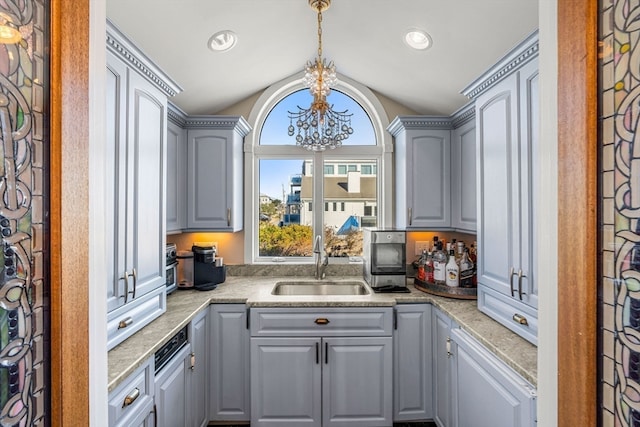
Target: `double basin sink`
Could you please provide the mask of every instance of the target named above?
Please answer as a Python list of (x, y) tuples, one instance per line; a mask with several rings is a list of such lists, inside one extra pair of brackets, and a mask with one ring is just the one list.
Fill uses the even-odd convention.
[(327, 295), (367, 295), (370, 293), (367, 287), (363, 282), (357, 281), (281, 281), (276, 283), (271, 293), (272, 295), (287, 296), (293, 296), (314, 295), (318, 296)]

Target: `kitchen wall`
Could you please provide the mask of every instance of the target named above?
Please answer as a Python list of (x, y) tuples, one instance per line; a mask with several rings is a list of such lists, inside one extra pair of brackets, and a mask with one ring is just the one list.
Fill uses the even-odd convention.
[(640, 422), (640, 345), (640, 196), (640, 142), (637, 129), (640, 112), (637, 105), (640, 101), (640, 30), (634, 17), (640, 12), (640, 4), (625, 0), (600, 0), (601, 13), (600, 32), (600, 147), (601, 166), (600, 177), (601, 196), (600, 201), (601, 269), (602, 275), (599, 285), (599, 299), (601, 395), (600, 409), (603, 426), (637, 426)]

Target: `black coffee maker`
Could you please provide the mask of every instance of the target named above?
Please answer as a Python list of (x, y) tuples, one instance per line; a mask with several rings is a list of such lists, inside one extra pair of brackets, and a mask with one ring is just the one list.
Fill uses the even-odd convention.
[(194, 289), (201, 290), (214, 290), (218, 285), (226, 280), (226, 266), (216, 266), (216, 247), (212, 246), (199, 246), (195, 245), (191, 247), (194, 254)]

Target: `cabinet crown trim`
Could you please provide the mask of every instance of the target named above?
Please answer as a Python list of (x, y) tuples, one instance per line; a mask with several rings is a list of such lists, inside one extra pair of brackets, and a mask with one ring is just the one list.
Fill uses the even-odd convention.
[(183, 89), (140, 50), (122, 33), (119, 31), (111, 21), (107, 20), (106, 44), (107, 48), (111, 52), (150, 81), (166, 95), (172, 97), (183, 91)]
[(248, 122), (241, 116), (230, 116), (225, 115), (215, 116), (207, 116), (196, 115), (192, 116), (187, 116), (185, 122), (185, 127), (188, 129), (207, 128), (209, 129), (213, 128), (218, 129), (234, 130), (239, 133), (242, 137), (246, 136), (252, 129)]
[(536, 30), (510, 51), (504, 56), (493, 66), (460, 92), (471, 99), (475, 99), (478, 96), (510, 74), (538, 56), (539, 47), (538, 40), (538, 30)]

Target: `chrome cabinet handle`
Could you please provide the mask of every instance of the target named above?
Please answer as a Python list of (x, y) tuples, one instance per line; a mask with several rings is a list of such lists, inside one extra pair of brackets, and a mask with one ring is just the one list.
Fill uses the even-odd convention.
[(451, 338), (449, 337), (447, 337), (446, 344), (447, 357), (449, 358), (453, 356), (453, 354), (451, 351)]
[(195, 368), (196, 357), (194, 352), (191, 352), (190, 355), (190, 368), (192, 371), (196, 369)]
[(122, 408), (124, 408), (127, 406), (129, 406), (134, 403), (137, 398), (138, 398), (140, 394), (140, 390), (136, 387), (132, 392), (125, 397), (123, 403)]
[(135, 299), (136, 297), (137, 279), (137, 273), (135, 267), (134, 269), (133, 267), (131, 276), (133, 277), (133, 283), (134, 281), (133, 287), (132, 298)]
[(118, 329), (122, 329), (127, 327), (133, 323), (133, 318), (129, 316), (129, 317), (126, 318), (121, 320), (118, 325)]
[(408, 210), (408, 218), (409, 226), (413, 225), (412, 224), (412, 207), (409, 207)]
[(523, 299), (522, 296), (527, 294), (523, 292), (522, 291), (522, 278), (527, 276), (523, 274), (521, 269), (519, 269), (518, 272), (518, 289), (519, 299), (521, 300)]
[(515, 273), (515, 269), (512, 267), (510, 269), (509, 277), (509, 281), (511, 296), (514, 297), (515, 297), (514, 289), (513, 284), (513, 277)]
[(315, 345), (315, 352), (316, 364), (319, 364), (319, 342), (316, 342)]
[(227, 224), (230, 228), (231, 224), (231, 208), (228, 208), (227, 211)]
[(325, 364), (328, 364), (328, 342), (325, 342)]
[(125, 304), (128, 302), (129, 286), (128, 278), (129, 276), (128, 272), (125, 271), (123, 277), (120, 277), (119, 280), (124, 280), (125, 282), (125, 289), (124, 296), (123, 296), (125, 300), (124, 302)]

